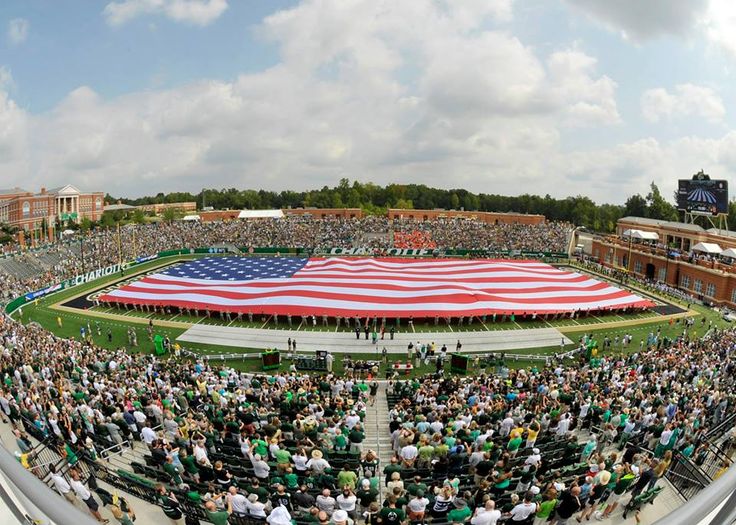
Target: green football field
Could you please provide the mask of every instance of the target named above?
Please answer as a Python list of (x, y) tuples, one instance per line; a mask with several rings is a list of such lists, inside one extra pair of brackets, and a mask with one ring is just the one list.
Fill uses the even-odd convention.
[[(122, 279), (118, 274), (61, 291), (28, 304), (12, 315), (25, 323), (34, 322), (62, 337), (80, 337), (80, 328), (89, 326), (95, 343), (102, 347), (113, 348), (128, 345), (127, 331), (132, 328), (136, 331), (139, 346), (132, 352), (152, 352), (152, 346), (147, 331), (148, 321), (153, 320), (155, 334), (167, 336), (173, 341), (191, 326), (197, 323), (248, 328), (284, 329), (289, 328), (283, 317), (278, 324), (270, 317), (254, 318), (252, 322), (244, 320), (197, 317), (178, 314), (166, 315), (106, 307), (95, 307), (85, 310), (61, 305), (74, 298), (87, 295), (102, 288), (113, 286)], [(493, 321), (489, 316), (483, 324), (479, 318), (460, 327), (455, 323), (451, 326), (444, 324), (434, 325), (434, 320), (414, 320), (414, 331), (421, 332), (464, 330), (473, 331), (518, 330), (532, 328), (554, 327), (573, 341), (578, 341), (584, 333), (591, 334), (601, 343), (606, 336), (613, 339), (628, 333), (634, 337), (628, 351), (638, 350), (640, 341), (645, 340), (648, 334), (660, 328), (662, 337), (674, 337), (681, 334), (683, 329), (681, 323), (653, 312), (630, 314), (616, 314), (544, 321), (540, 320)], [(261, 353), (258, 349), (246, 348), (238, 349), (213, 345), (187, 343), (186, 348), (202, 355), (241, 352), (246, 359), (226, 362), (229, 366), (250, 371), (260, 369), (260, 360), (247, 358), (248, 354)], [(691, 315), (698, 317), (693, 333), (701, 336), (710, 324), (717, 327), (728, 326), (714, 310), (697, 305), (691, 307)], [(534, 354), (549, 355), (559, 351), (559, 346), (507, 351), (507, 364), (512, 367), (531, 366), (531, 362), (513, 359), (513, 354)], [(181, 256), (165, 260), (157, 260), (134, 267), (126, 278), (189, 259), (193, 256)], [(351, 331), (346, 326), (337, 327), (332, 319), (325, 327), (319, 318), (316, 326), (301, 323), (300, 319), (295, 319), (292, 328), (301, 331)], [(353, 359), (374, 359), (376, 354), (352, 354)], [(389, 355), (389, 363), (404, 359), (404, 355)], [(335, 361), (335, 370), (342, 371), (342, 361), (339, 356)], [(434, 364), (418, 369), (419, 373), (434, 370)], [(406, 326), (399, 325), (399, 330), (406, 330)], [(289, 366), (282, 363), (282, 370)], [(673, 299), (665, 300), (677, 304)], [(618, 347), (617, 352), (625, 351)], [(539, 367), (541, 361), (535, 361)]]

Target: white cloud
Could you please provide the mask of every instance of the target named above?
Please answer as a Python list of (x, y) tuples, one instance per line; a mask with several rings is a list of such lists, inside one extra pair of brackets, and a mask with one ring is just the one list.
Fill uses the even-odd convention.
[(668, 34), (679, 35), (687, 35), (693, 28), (699, 19), (704, 16), (708, 10), (709, 0), (645, 0), (564, 0), (570, 5), (601, 23), (610, 30), (617, 31), (625, 38), (638, 42)]
[(8, 41), (13, 45), (18, 45), (22, 43), (27, 39), (29, 27), (29, 24), (28, 20), (21, 18), (16, 18), (8, 21), (7, 35)]
[(210, 24), (221, 16), (228, 7), (228, 0), (122, 0), (108, 3), (103, 13), (108, 23), (113, 26), (121, 25), (139, 16), (156, 14), (163, 15), (172, 20), (189, 24), (203, 26)]
[(641, 107), (643, 115), (649, 122), (658, 122), (662, 120), (669, 120), (686, 117), (700, 117), (712, 122), (718, 122), (722, 120), (726, 113), (722, 99), (714, 90), (708, 87), (689, 84), (676, 85), (673, 94), (662, 88), (650, 89), (643, 93), (641, 100)]
[(731, 0), (616, 0), (565, 0), (567, 4), (598, 22), (609, 30), (620, 33), (623, 38), (638, 43), (668, 35), (690, 39), (695, 38), (704, 38), (736, 57), (736, 4)]
[(557, 99), (563, 110), (567, 122), (573, 125), (608, 124), (616, 124), (621, 121), (616, 102), (615, 95), (617, 83), (607, 76), (593, 77), (597, 60), (576, 49), (554, 52), (549, 58), (547, 65), (552, 86), (551, 95)]
[[(51, 111), (31, 117), (19, 110), (26, 121), (26, 131), (15, 125), (23, 147), (17, 151), (21, 162), (11, 171), (13, 179), (35, 187), (68, 183), (118, 194), (137, 195), (177, 189), (198, 191), (203, 185), (274, 188), (308, 188), (334, 183), (341, 177), (384, 183), (396, 181), (467, 187), (479, 191), (517, 194), (526, 191), (559, 195), (580, 193), (576, 180), (548, 174), (566, 174), (568, 154), (562, 154), (562, 128), (617, 124), (620, 120), (615, 98), (616, 82), (598, 72), (596, 60), (577, 47), (544, 54), (511, 35), (502, 25), (512, 16), (510, 0), (462, 2), (398, 2), (386, 0), (309, 0), (264, 19), (259, 34), (278, 46), (281, 60), (270, 69), (240, 76), (232, 81), (203, 81), (170, 89), (138, 92), (107, 100), (85, 85), (73, 91)], [(140, 8), (119, 15), (118, 24), (144, 12), (162, 12), (163, 0), (138, 0), (114, 5)]]
[(700, 25), (709, 39), (733, 55), (736, 55), (736, 4), (730, 0), (711, 0), (705, 16), (700, 21)]

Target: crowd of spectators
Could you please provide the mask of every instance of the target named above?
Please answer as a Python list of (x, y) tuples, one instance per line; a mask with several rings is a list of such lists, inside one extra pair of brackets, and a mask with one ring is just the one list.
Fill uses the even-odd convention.
[[(157, 501), (168, 518), (182, 524), (186, 505), (200, 505), (211, 523), (222, 524), (232, 515), (267, 520), (272, 525), (304, 524), (349, 525), (354, 522), (387, 525), (424, 522), (493, 525), (501, 519), (514, 523), (569, 523), (569, 518), (620, 518), (619, 512), (639, 497), (655, 493), (675, 454), (696, 458), (706, 446), (705, 432), (732, 412), (734, 400), (736, 331), (712, 331), (705, 337), (691, 340), (686, 329), (678, 340), (661, 342), (654, 334), (645, 349), (628, 355), (580, 355), (580, 360), (542, 369), (522, 369), (464, 378), (439, 374), (391, 384), (388, 429), (394, 457), (383, 466), (374, 451), (365, 449), (362, 419), (378, 383), (334, 375), (312, 376), (291, 372), (271, 375), (249, 374), (203, 362), (176, 362), (126, 351), (97, 348), (93, 343), (61, 339), (36, 326), (24, 326), (4, 316), (0, 321), (0, 414), (18, 426), (18, 448), (28, 454), (28, 441), (20, 430), (24, 426), (37, 437), (51, 439), (70, 464), (96, 458), (98, 450), (130, 440), (145, 452), (146, 464), (131, 464), (130, 483), (156, 480)], [(73, 469), (68, 480), (57, 472), (53, 486), (68, 498), (81, 498), (99, 520), (95, 503)], [(33, 458), (24, 457), (23, 462), (33, 470)]]
[(282, 219), (240, 220), (221, 222), (173, 221), (138, 225), (130, 224), (117, 229), (99, 229), (66, 237), (63, 241), (0, 259), (0, 273), (4, 278), (0, 290), (0, 302), (5, 302), (22, 294), (82, 273), (139, 257), (150, 256), (165, 250), (206, 247), (217, 245), (231, 245), (241, 249), (254, 247), (287, 248), (304, 248), (317, 251), (333, 248), (368, 248), (386, 250), (394, 247), (440, 249), (480, 249), (492, 252), (511, 250), (552, 251), (566, 251), (571, 225), (551, 222), (533, 226), (501, 224), (496, 225), (470, 220), (409, 221), (372, 216), (359, 219), (323, 219), (291, 216)]
[(631, 284), (656, 293), (660, 295), (668, 296), (688, 305), (697, 304), (702, 304), (701, 300), (686, 292), (676, 287), (655, 279), (650, 279), (642, 278), (634, 274), (615, 268), (608, 267), (596, 261), (589, 260), (582, 258), (578, 262), (587, 270), (604, 275), (624, 285)]

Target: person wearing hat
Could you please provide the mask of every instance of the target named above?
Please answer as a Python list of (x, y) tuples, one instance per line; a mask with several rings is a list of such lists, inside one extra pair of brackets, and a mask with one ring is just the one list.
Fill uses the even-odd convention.
[(454, 508), (448, 512), (447, 517), (447, 521), (451, 523), (462, 523), (466, 521), (472, 515), (472, 511), (468, 506), (466, 501), (461, 498), (456, 498), (453, 502)]
[(273, 510), (266, 519), (267, 523), (270, 525), (291, 525), (292, 521), (291, 516), (286, 508), (282, 506), (274, 508)]
[(620, 499), (633, 483), (636, 478), (635, 474), (627, 466), (629, 465), (619, 464), (615, 466), (616, 479), (616, 483), (611, 494), (607, 500), (608, 504), (602, 513), (597, 512), (595, 516), (599, 521), (609, 517), (616, 508)]
[(330, 521), (330, 525), (353, 525), (354, 521), (345, 510), (339, 509), (332, 514)]
[(246, 507), (248, 515), (258, 518), (266, 518), (266, 504), (260, 501), (258, 495), (254, 493), (248, 494), (247, 500)]
[(580, 515), (576, 518), (578, 522), (584, 520), (589, 520), (598, 505), (599, 501), (603, 495), (611, 478), (611, 473), (605, 469), (605, 465), (600, 463), (598, 472), (593, 481), (593, 488), (588, 498), (587, 502), (584, 503), (584, 508)]
[(539, 448), (532, 448), (532, 454), (525, 459), (524, 464), (528, 469), (530, 467), (539, 468), (542, 460)]
[(361, 509), (365, 510), (369, 507), (371, 503), (377, 501), (378, 494), (378, 490), (371, 486), (370, 480), (366, 479), (363, 479), (360, 484), (360, 486), (356, 494)]
[(312, 473), (316, 475), (321, 474), (327, 469), (331, 467), (328, 461), (323, 458), (323, 454), (321, 450), (314, 448), (311, 453), (311, 459), (307, 462), (306, 467), (312, 471)]

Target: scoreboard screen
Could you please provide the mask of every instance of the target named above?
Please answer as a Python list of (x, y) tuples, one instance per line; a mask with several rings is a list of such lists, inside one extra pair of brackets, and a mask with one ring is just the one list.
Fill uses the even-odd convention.
[(689, 213), (708, 215), (728, 214), (728, 197), (728, 184), (726, 180), (699, 179), (686, 179), (678, 181), (677, 204), (678, 209), (687, 211)]

